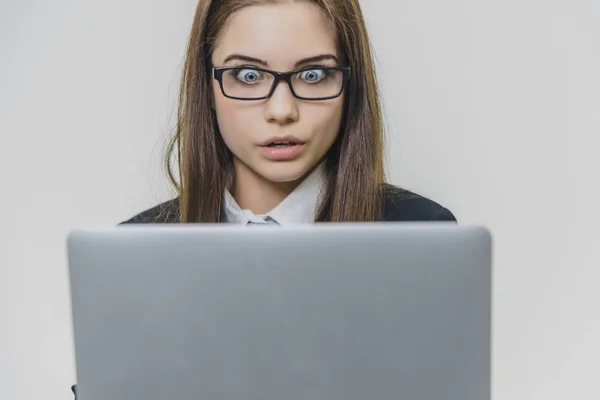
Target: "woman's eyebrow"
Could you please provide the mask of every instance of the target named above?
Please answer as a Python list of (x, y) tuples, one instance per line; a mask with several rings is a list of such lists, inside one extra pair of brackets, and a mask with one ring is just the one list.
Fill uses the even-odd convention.
[[(240, 54), (232, 54), (225, 58), (224, 63), (225, 64), (230, 61), (237, 60), (243, 61), (250, 62), (263, 65), (263, 66), (268, 67), (268, 62), (257, 58), (244, 55)], [(304, 64), (322, 61), (329, 60), (334, 60), (337, 64), (338, 59), (335, 55), (331, 54), (324, 54), (302, 59), (295, 63), (295, 67), (297, 67)]]
[(266, 67), (268, 65), (267, 61), (261, 60), (257, 58), (252, 57), (239, 54), (232, 54), (225, 58), (224, 63), (225, 64), (230, 61), (234, 60), (238, 60), (255, 63), (260, 64), (261, 64)]
[(307, 58), (306, 58), (296, 62), (295, 67), (299, 67), (300, 65), (317, 62), (328, 60), (333, 60), (337, 63), (338, 63), (338, 59), (335, 55), (331, 54), (324, 54), (316, 56)]

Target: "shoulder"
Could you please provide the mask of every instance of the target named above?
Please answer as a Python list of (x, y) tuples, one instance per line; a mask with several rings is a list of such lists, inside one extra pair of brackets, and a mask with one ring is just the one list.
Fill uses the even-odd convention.
[(383, 221), (404, 221), (408, 222), (425, 221), (451, 221), (456, 222), (456, 219), (450, 210), (431, 200), (417, 194), (386, 183), (382, 188), (383, 204)]
[[(407, 222), (426, 221), (456, 221), (455, 217), (448, 209), (433, 201), (417, 194), (386, 183), (382, 188), (383, 206), (383, 221), (403, 221)], [(177, 198), (158, 205), (142, 212), (123, 222), (121, 224), (158, 224), (179, 223), (179, 209), (178, 198)]]
[(179, 209), (178, 198), (160, 204), (154, 207), (144, 211), (134, 216), (130, 219), (121, 223), (122, 224), (147, 224), (151, 223), (156, 224), (175, 223), (179, 223)]

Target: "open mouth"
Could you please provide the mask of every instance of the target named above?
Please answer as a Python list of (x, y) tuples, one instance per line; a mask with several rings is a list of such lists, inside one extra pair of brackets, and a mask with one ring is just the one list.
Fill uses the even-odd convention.
[(263, 147), (268, 147), (275, 148), (288, 147), (300, 145), (305, 144), (301, 140), (291, 135), (287, 135), (289, 136), (272, 137), (260, 144)]
[(277, 148), (284, 147), (295, 146), (299, 144), (300, 143), (288, 141), (281, 141), (279, 142), (274, 142), (267, 145), (267, 147), (273, 147)]
[(290, 160), (294, 159), (300, 155), (304, 148), (305, 143), (292, 136), (285, 137), (274, 137), (266, 141), (261, 144), (263, 154), (269, 159), (282, 161), (283, 160)]

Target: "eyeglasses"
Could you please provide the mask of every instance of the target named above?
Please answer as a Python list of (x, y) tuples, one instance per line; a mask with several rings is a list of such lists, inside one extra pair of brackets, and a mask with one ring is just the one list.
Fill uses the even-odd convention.
[(250, 66), (220, 67), (212, 66), (212, 77), (219, 82), (223, 95), (228, 98), (240, 100), (261, 100), (271, 97), (280, 81), (287, 82), (293, 95), (298, 99), (307, 100), (326, 100), (339, 97), (343, 91), (346, 82), (350, 76), (350, 67), (329, 67), (319, 66), (307, 67), (297, 70), (283, 73)]

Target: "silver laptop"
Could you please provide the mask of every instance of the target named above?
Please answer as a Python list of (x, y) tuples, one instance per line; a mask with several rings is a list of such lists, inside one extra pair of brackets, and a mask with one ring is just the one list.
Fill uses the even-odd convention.
[(68, 242), (79, 400), (149, 400), (182, 399), (219, 400), (486, 400), (490, 399), (491, 238), (485, 229), (442, 224), (403, 224), (308, 224), (291, 228), (272, 227), (208, 226), (135, 226), (72, 232)]

